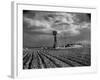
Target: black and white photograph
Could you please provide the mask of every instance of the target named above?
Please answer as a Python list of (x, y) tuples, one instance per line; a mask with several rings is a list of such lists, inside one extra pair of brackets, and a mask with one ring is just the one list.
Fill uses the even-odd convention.
[[(97, 55), (98, 51), (96, 50), (99, 45), (97, 42), (99, 40), (95, 38), (98, 37), (98, 33), (96, 29), (98, 29), (97, 22), (97, 10), (95, 7), (81, 6), (81, 8), (78, 4), (77, 6), (71, 5), (55, 5), (51, 4), (51, 5), (40, 4), (36, 4), (24, 2), (24, 3), (19, 2), (16, 2), (12, 3), (12, 30), (12, 41), (11, 66), (11, 73), (12, 77), (17, 78), (21, 78), (40, 77), (55, 76), (64, 75), (66, 76), (70, 74), (86, 74), (95, 73), (97, 70)], [(97, 43), (98, 45), (94, 44)]]
[(30, 69), (34, 69), (59, 68), (78, 67), (91, 66), (91, 13), (73, 12), (55, 11), (49, 11), (31, 10), (23, 10), (23, 58), (22, 56), (23, 62), (23, 69), (25, 70)]

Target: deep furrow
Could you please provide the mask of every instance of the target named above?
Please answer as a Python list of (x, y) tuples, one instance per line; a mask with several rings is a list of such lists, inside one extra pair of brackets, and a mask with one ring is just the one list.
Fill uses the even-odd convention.
[(39, 66), (41, 67), (38, 68), (44, 68), (44, 65), (41, 58), (39, 54), (37, 54), (39, 62)]
[(23, 55), (23, 58), (27, 56), (29, 54), (25, 52)]
[(75, 57), (68, 57), (68, 59), (76, 62), (81, 64), (85, 66), (86, 66), (90, 65), (85, 61)]
[(40, 63), (44, 65), (42, 66), (45, 68), (47, 68), (47, 65), (46, 65), (44, 60), (42, 56), (39, 54), (38, 54), (40, 58), (42, 63)]
[(31, 57), (29, 64), (28, 65), (28, 69), (29, 69), (33, 68), (31, 67), (33, 59), (33, 54), (31, 54), (31, 55), (30, 59)]
[(67, 64), (64, 62), (52, 56), (42, 53), (40, 53), (50, 59), (57, 67), (70, 67), (72, 65)]
[(47, 68), (56, 68), (57, 66), (58, 65), (54, 65), (56, 64), (50, 60), (52, 59), (50, 59), (45, 56), (41, 54), (38, 55), (42, 55), (40, 56), (44, 59), (45, 65), (46, 63)]
[[(87, 55), (68, 55), (68, 57), (75, 58), (79, 60), (84, 61), (88, 63), (90, 59), (88, 58), (84, 58), (87, 57)], [(85, 56), (86, 57), (84, 57), (84, 56)]]
[(79, 63), (71, 60), (67, 58), (63, 57), (59, 57), (55, 56), (57, 58), (65, 62), (65, 63), (72, 64), (70, 65), (77, 66), (75, 65), (79, 66), (81, 66), (83, 65)]
[(57, 59), (58, 59), (66, 63), (67, 64), (69, 64), (71, 66), (77, 66), (75, 65), (79, 66), (81, 66), (83, 65), (78, 62), (76, 62), (67, 58), (61, 57), (62, 56), (57, 57), (59, 56), (55, 56), (48, 54), (46, 54), (56, 58)]
[(31, 55), (29, 53), (27, 56), (23, 58), (23, 65), (27, 65), (26, 64), (30, 58)]
[(32, 53), (33, 55), (33, 59), (31, 63), (31, 69), (35, 68), (33, 69), (39, 69), (40, 68), (38, 56), (36, 52)]

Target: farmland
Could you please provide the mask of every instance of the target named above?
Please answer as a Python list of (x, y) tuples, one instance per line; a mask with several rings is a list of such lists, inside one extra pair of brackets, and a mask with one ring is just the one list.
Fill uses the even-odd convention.
[(74, 48), (58, 49), (49, 49), (33, 48), (24, 48), (23, 51), (23, 69), (36, 69), (49, 68), (53, 68), (68, 67), (78, 67), (85, 66), (89, 66), (91, 65), (91, 61), (90, 48), (80, 47), (82, 48)]

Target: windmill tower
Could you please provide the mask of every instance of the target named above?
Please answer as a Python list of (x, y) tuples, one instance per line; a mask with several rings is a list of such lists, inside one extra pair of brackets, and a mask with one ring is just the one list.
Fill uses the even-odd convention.
[(53, 48), (56, 48), (57, 44), (57, 31), (53, 30), (55, 31), (52, 31), (54, 37), (54, 41)]

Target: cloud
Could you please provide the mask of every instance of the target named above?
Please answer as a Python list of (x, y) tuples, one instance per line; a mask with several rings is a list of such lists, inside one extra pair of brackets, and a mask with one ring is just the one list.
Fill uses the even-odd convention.
[(26, 27), (31, 28), (35, 26), (38, 28), (39, 27), (43, 28), (47, 28), (48, 27), (49, 29), (50, 26), (47, 21), (34, 19), (29, 18), (25, 17), (24, 18), (24, 22), (28, 24), (29, 26)]
[(86, 13), (73, 13), (57, 12), (50, 12), (36, 11), (37, 12), (33, 11), (32, 10), (32, 14), (33, 12), (35, 13), (34, 17), (28, 17), (28, 12), (26, 17), (25, 14), (23, 18), (24, 23), (25, 23), (28, 25), (23, 27), (25, 28), (26, 26), (28, 31), (29, 30), (32, 32), (37, 32), (35, 31), (40, 32), (38, 31), (45, 33), (52, 33), (53, 30), (56, 30), (58, 33), (58, 35), (62, 35), (66, 33), (67, 34), (70, 36), (74, 36), (79, 35), (82, 29), (90, 29), (91, 24), (89, 19)]

